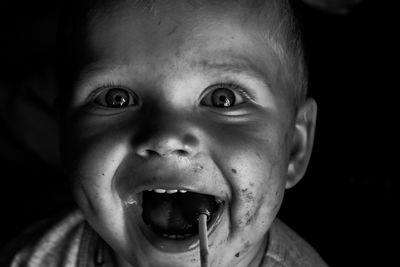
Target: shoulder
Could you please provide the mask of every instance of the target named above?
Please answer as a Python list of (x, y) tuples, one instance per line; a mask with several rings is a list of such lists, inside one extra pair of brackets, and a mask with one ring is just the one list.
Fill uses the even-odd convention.
[(285, 224), (276, 218), (269, 232), (269, 238), (268, 245), (263, 262), (262, 267), (301, 267), (327, 267), (327, 265), (315, 250), (304, 240)]
[(76, 259), (83, 230), (85, 225), (83, 216), (79, 211), (75, 211), (61, 217), (63, 218), (58, 217), (41, 221), (34, 225), (7, 245), (1, 252), (0, 261), (0, 266), (13, 266), (17, 267), (22, 266), (72, 266)]

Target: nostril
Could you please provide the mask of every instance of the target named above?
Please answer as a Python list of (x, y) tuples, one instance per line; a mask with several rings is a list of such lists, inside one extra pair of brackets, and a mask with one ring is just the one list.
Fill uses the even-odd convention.
[(140, 156), (144, 157), (159, 156), (159, 153), (156, 151), (148, 149), (141, 149), (137, 151), (137, 154)]
[(188, 156), (189, 154), (189, 152), (183, 149), (179, 149), (172, 151), (161, 151), (159, 152), (155, 150), (147, 149), (142, 149), (144, 150), (139, 150), (138, 149), (137, 154), (142, 157), (147, 157), (147, 158), (156, 156), (160, 156), (164, 157), (169, 155), (173, 155), (174, 154), (178, 156)]
[(189, 154), (188, 151), (181, 149), (179, 149), (175, 151), (176, 154), (180, 156), (187, 156)]

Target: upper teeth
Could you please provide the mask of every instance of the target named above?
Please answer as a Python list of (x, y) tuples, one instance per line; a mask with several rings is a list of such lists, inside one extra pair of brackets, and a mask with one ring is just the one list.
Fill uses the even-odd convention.
[(180, 190), (174, 189), (170, 190), (162, 189), (150, 189), (146, 191), (153, 191), (157, 193), (169, 193), (167, 194), (177, 193), (179, 191), (181, 193), (185, 193), (188, 191), (186, 190)]

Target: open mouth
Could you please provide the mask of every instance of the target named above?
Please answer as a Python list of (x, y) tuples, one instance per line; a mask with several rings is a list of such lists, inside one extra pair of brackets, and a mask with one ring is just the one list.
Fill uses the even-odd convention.
[(208, 215), (207, 224), (207, 229), (213, 228), (221, 214), (223, 209), (224, 202), (220, 199), (214, 196), (182, 190), (150, 189), (142, 192), (142, 217), (145, 224), (150, 228), (153, 233), (161, 238), (166, 239), (179, 241), (180, 240), (190, 239), (198, 235), (198, 217), (202, 211), (207, 211)]

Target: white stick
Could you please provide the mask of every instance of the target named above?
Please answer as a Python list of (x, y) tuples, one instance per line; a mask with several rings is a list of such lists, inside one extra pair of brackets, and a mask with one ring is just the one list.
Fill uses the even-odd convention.
[(200, 253), (201, 267), (209, 267), (208, 260), (208, 246), (207, 227), (207, 215), (205, 214), (200, 214), (199, 219), (199, 231), (200, 249)]

